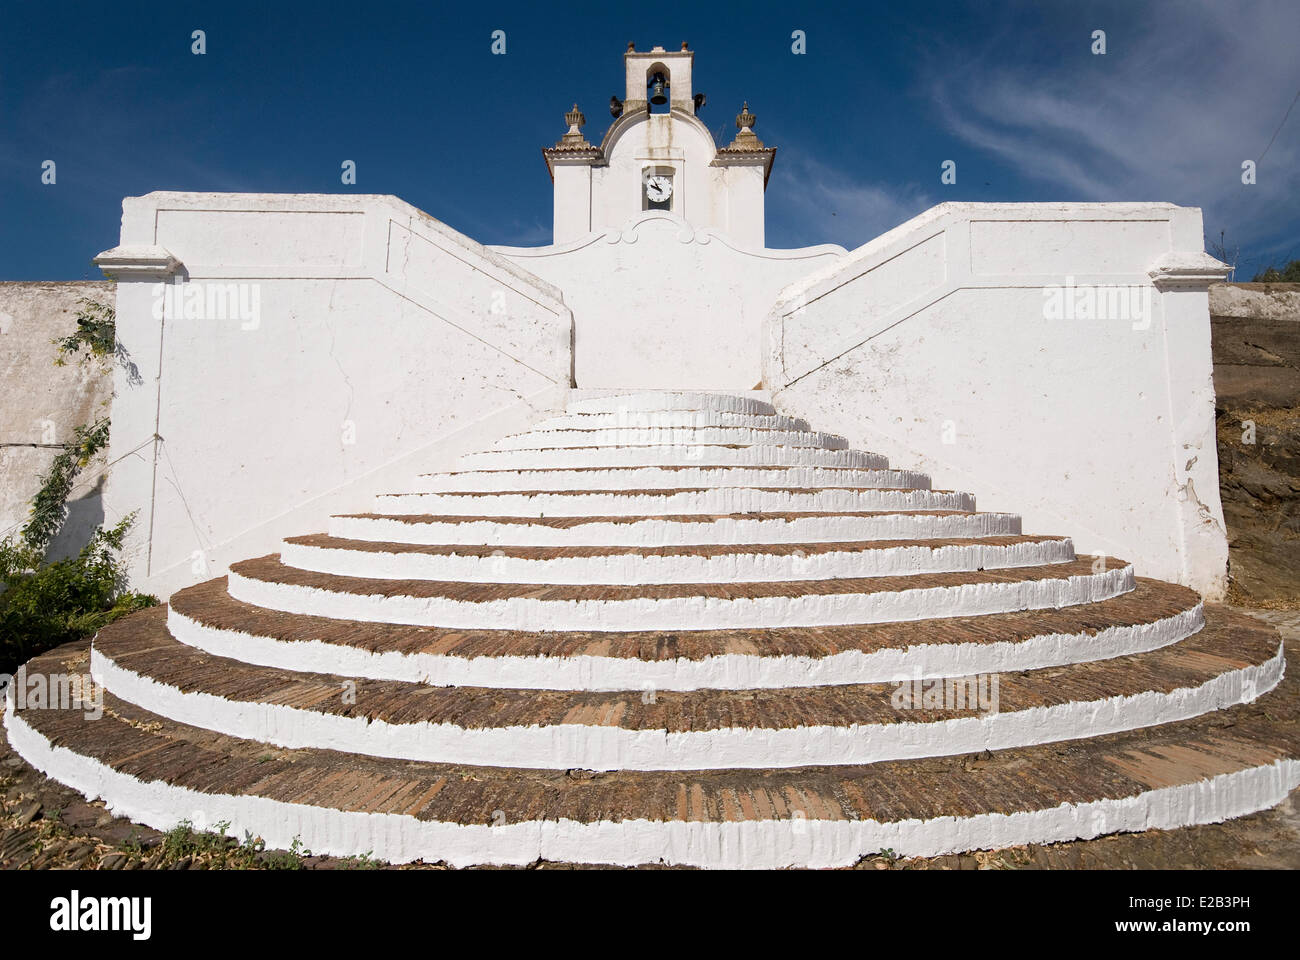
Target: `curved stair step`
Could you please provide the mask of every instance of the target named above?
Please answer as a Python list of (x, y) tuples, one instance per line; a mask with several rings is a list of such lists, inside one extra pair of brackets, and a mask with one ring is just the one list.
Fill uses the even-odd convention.
[(621, 427), (579, 430), (533, 429), (527, 432), (509, 435), (492, 444), (494, 450), (534, 450), (558, 448), (599, 448), (623, 446), (671, 446), (703, 444), (740, 445), (773, 445), (831, 450), (847, 450), (849, 444), (843, 437), (809, 430), (793, 431), (776, 429), (741, 427)]
[(550, 689), (633, 690), (753, 689), (894, 681), (910, 678), (1012, 672), (1155, 650), (1193, 634), (1203, 626), (1203, 607), (1193, 590), (1142, 578), (1132, 592), (1088, 605), (967, 617), (850, 626), (660, 632), (452, 630), (289, 614), (241, 602), (228, 594), (224, 577), (176, 592), (171, 599), (167, 625), (176, 639), (216, 655), (277, 668), (445, 685)]
[(375, 496), (374, 513), (416, 513), (471, 516), (570, 517), (720, 515), (759, 513), (854, 513), (898, 509), (902, 503), (921, 507), (940, 503), (950, 509), (956, 504), (973, 505), (973, 499), (954, 491), (934, 491), (926, 487), (882, 487), (819, 489), (706, 488), (667, 490), (597, 491), (567, 491), (471, 492), (467, 491), (390, 493)]
[(927, 489), (931, 486), (928, 475), (916, 471), (809, 466), (717, 466), (699, 465), (661, 466), (588, 467), (520, 469), (466, 470), (419, 475), (410, 489), (417, 492), (501, 492), (553, 490), (559, 491), (606, 490), (679, 489), (708, 487), (827, 488), (889, 487)]
[(747, 582), (877, 577), (1032, 566), (1075, 560), (1072, 542), (1064, 537), (1022, 536), (788, 544), (663, 546), (515, 547), (400, 543), (311, 535), (284, 539), (280, 555), (282, 563), (299, 569), (355, 577), (459, 581), (482, 583), (585, 584), (633, 585), (637, 584)]
[(530, 630), (660, 630), (833, 625), (962, 616), (1089, 603), (1134, 589), (1133, 568), (1125, 562), (1096, 573), (1090, 559), (1031, 567), (911, 576), (752, 583), (656, 584), (626, 586), (475, 583), (347, 577), (295, 569), (273, 555), (231, 565), (227, 587), (234, 598), (281, 611), (389, 623), (468, 628)]
[(854, 450), (832, 450), (809, 447), (683, 443), (616, 447), (591, 446), (532, 449), (486, 450), (463, 455), (457, 463), (465, 469), (475, 470), (498, 469), (514, 470), (558, 468), (640, 466), (748, 466), (829, 467), (885, 470), (889, 465), (887, 458), (877, 453)]
[(537, 431), (603, 429), (618, 427), (644, 429), (671, 428), (731, 427), (803, 431), (811, 430), (808, 420), (782, 415), (745, 414), (721, 411), (684, 410), (670, 411), (627, 411), (620, 412), (563, 414), (540, 421), (532, 428)]
[(635, 770), (755, 769), (866, 763), (1010, 748), (1100, 735), (1183, 720), (1254, 699), (1276, 686), (1284, 671), (1280, 639), (1264, 626), (1242, 629), (1233, 617), (1216, 610), (1203, 631), (1157, 651), (1015, 674), (912, 680), (891, 684), (820, 686), (761, 691), (740, 690), (595, 692), (442, 687), (323, 674), (289, 673), (208, 654), (176, 641), (166, 629), (166, 611), (159, 609), (101, 629), (92, 646), (91, 672), (113, 695), (176, 721), (283, 747), (326, 749), (429, 762), (550, 769)]
[(741, 397), (723, 394), (668, 391), (639, 391), (569, 402), (565, 411), (570, 414), (591, 413), (618, 413), (624, 411), (677, 411), (682, 410), (724, 412), (758, 415), (776, 415), (776, 410), (770, 403), (750, 397)]
[[(904, 858), (1092, 837), (1108, 833), (1214, 822), (1274, 806), (1300, 783), (1300, 683), (1290, 677), (1258, 701), (1194, 719), (1095, 738), (965, 756), (785, 770), (591, 773), (448, 765), (363, 757), (334, 751), (279, 749), (170, 721), (105, 693), (100, 718), (69, 709), (16, 709), (11, 695), (5, 718), (10, 743), (34, 767), (93, 798), (103, 798), (115, 813), (165, 831), (203, 811), (209, 823), (226, 822), (231, 835), (255, 834), (274, 847), (290, 847), (296, 839), (314, 851), (340, 856), (368, 854), (390, 862), (445, 861), (453, 865), (555, 861), (616, 864), (665, 863), (712, 867), (842, 867), (885, 848)], [(32, 661), (33, 671), (64, 672), (68, 646)]]
[(349, 539), (412, 543), (535, 546), (662, 546), (854, 542), (870, 540), (922, 540), (951, 537), (1018, 535), (1021, 521), (1017, 515), (967, 512), (960, 509), (966, 495), (924, 491), (928, 502), (946, 503), (947, 509), (912, 508), (858, 513), (624, 516), (559, 517), (445, 516), (418, 514), (355, 514), (330, 517), (328, 535)]

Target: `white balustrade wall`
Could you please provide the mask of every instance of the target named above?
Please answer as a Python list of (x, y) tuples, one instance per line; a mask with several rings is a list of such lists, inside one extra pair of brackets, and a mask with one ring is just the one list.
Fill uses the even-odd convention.
[(97, 258), (106, 273), (118, 279), (117, 334), (140, 373), (134, 384), (119, 369), (115, 392), (106, 510), (109, 518), (139, 511), (128, 553), (134, 586), (166, 596), (179, 587), (218, 575), (233, 561), (275, 551), (282, 536), (323, 529), (328, 513), (368, 508), (370, 495), (399, 488), (416, 473), (449, 467), (457, 456), (559, 408), (572, 382), (572, 318), (558, 291), (406, 203), (382, 196), (206, 194), (160, 192), (125, 200), (121, 245)]
[(1185, 583), (1217, 598), (1224, 590), (1227, 549), (1218, 490), (1207, 288), (1223, 268), (1204, 254), (1200, 210), (1161, 204), (942, 204), (848, 254), (833, 245), (795, 250), (743, 250), (716, 231), (658, 212), (556, 247), (487, 249), (392, 196), (157, 193), (125, 200), (121, 245), (97, 261), (118, 284), (118, 333), (140, 376), (117, 381), (106, 518), (139, 511), (129, 557), (136, 586), (161, 594), (220, 573), (232, 561), (276, 550), (282, 536), (322, 530), (328, 513), (368, 508), (370, 494), (397, 489), (416, 473), (448, 468), (458, 455), (561, 409), (570, 387), (768, 390), (778, 408), (889, 456), (895, 466), (929, 471), (937, 486), (971, 491), (983, 510), (1022, 512), (1026, 531), (1071, 534), (1082, 551), (1133, 560), (1139, 573)]
[(779, 409), (845, 435), (854, 446), (886, 453), (894, 464), (929, 471), (938, 486), (974, 491), (980, 509), (1019, 511), (1027, 533), (1067, 532), (1084, 552), (1131, 560), (1140, 574), (1188, 584), (1215, 599), (1225, 588), (1227, 544), (1219, 492), (1207, 285), (1227, 270), (1203, 252), (1201, 211), (1160, 203), (983, 204), (953, 203), (937, 206), (787, 288), (765, 322), (765, 381)]

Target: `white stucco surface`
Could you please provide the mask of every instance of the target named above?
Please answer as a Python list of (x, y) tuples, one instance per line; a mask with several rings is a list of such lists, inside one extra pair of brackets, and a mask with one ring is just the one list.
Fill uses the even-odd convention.
[[(1131, 204), (944, 204), (902, 225), (784, 290), (766, 325), (765, 378), (780, 410), (846, 436), (853, 446), (879, 451), (898, 464), (930, 472), (935, 484), (975, 491), (983, 510), (1015, 509), (1028, 533), (1069, 533), (1081, 553), (1101, 553), (1133, 561), (1141, 574), (1191, 585), (1214, 599), (1225, 587), (1227, 546), (1218, 488), (1207, 286), (1222, 266), (1204, 256), (1200, 211), (1159, 203)], [(1143, 316), (1051, 318), (1044, 313), (1052, 291), (1069, 285), (1076, 290), (1124, 287), (1145, 310)]]
[[(776, 151), (765, 147), (748, 126), (734, 143), (716, 143), (711, 128), (699, 119), (693, 96), (693, 53), (687, 50), (669, 51), (657, 47), (649, 51), (629, 51), (624, 55), (625, 95), (619, 113), (596, 144), (588, 141), (580, 131), (586, 117), (576, 107), (564, 115), (570, 129), (554, 148), (543, 150), (554, 191), (553, 243), (560, 245), (583, 239), (592, 232), (618, 228), (648, 210), (662, 209), (694, 225), (715, 230), (742, 248), (758, 250), (765, 246), (765, 188)], [(650, 82), (655, 76), (665, 79), (668, 103), (653, 105)], [(651, 178), (666, 194), (656, 192), (653, 198), (645, 185)], [(746, 122), (756, 122), (752, 114), (745, 114)]]
[[(413, 476), (449, 468), (459, 455), (475, 449), (450, 489), (545, 489), (550, 467), (574, 467), (554, 481), (597, 489), (643, 465), (648, 479), (659, 466), (812, 469), (835, 464), (880, 469), (884, 460), (837, 449), (838, 438), (798, 447), (726, 447), (773, 413), (805, 419), (902, 468), (927, 471), (938, 488), (971, 492), (983, 510), (1021, 513), (1026, 532), (1072, 536), (1080, 551), (1133, 560), (1139, 573), (1185, 583), (1217, 598), (1225, 586), (1226, 542), (1218, 494), (1206, 286), (1217, 265), (1202, 253), (1200, 211), (1163, 204), (944, 204), (857, 249), (745, 250), (717, 229), (654, 210), (570, 244), (538, 248), (484, 248), (392, 197), (157, 193), (126, 200), (121, 246), (100, 259), (118, 283), (119, 337), (138, 363), (143, 383), (118, 382), (106, 512), (140, 511), (130, 562), (136, 583), (161, 594), (221, 572), (231, 561), (275, 550), (283, 536), (323, 530), (328, 514), (363, 511), (372, 494), (423, 489)], [(703, 447), (692, 414), (657, 413), (663, 424), (602, 393), (612, 389), (763, 390)], [(162, 282), (178, 276), (193, 286), (234, 284), (232, 298), (256, 291), (257, 316), (188, 316), (184, 299), (157, 311)], [(1108, 319), (1048, 316), (1047, 290), (1122, 289), (1141, 314)], [(575, 383), (583, 399), (532, 453), (508, 437), (558, 412)], [(631, 447), (590, 449), (576, 430), (626, 431)]]
[[(118, 279), (118, 337), (136, 359), (143, 382), (132, 386), (118, 373), (110, 457), (117, 460), (106, 494), (109, 516), (140, 511), (128, 558), (135, 586), (161, 594), (218, 575), (229, 562), (274, 550), (282, 536), (322, 529), (329, 512), (356, 507), (415, 473), (448, 465), (458, 453), (520, 428), (558, 408), (571, 383), (571, 316), (556, 290), (396, 198), (372, 196), (157, 193), (125, 200), (121, 246), (99, 260)], [(177, 276), (188, 291), (225, 286), (247, 310), (186, 312), (187, 299), (157, 307)]]
[(762, 387), (762, 343), (757, 333), (780, 288), (842, 257), (844, 249), (831, 244), (793, 250), (747, 249), (718, 229), (690, 223), (675, 214), (652, 211), (562, 245), (533, 248), (494, 247), (507, 259), (562, 289), (575, 318), (575, 384), (583, 388), (752, 390)]

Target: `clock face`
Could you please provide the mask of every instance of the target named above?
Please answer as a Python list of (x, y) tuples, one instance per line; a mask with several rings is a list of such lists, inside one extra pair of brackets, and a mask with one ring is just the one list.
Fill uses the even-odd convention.
[(645, 179), (645, 189), (648, 200), (659, 203), (668, 201), (672, 194), (672, 177), (661, 175), (654, 175)]

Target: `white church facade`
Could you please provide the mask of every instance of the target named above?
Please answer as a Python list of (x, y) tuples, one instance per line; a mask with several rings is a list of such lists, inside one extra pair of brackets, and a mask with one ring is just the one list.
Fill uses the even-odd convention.
[[(1204, 253), (1200, 210), (1163, 203), (944, 203), (849, 252), (836, 245), (774, 250), (763, 245), (763, 197), (775, 153), (743, 123), (733, 143), (718, 146), (694, 114), (693, 51), (624, 53), (625, 97), (599, 148), (586, 141), (571, 110), (569, 131), (543, 153), (554, 182), (555, 243), (540, 247), (484, 247), (396, 198), (383, 196), (156, 193), (124, 200), (121, 243), (97, 261), (119, 284), (118, 331), (156, 395), (124, 382), (117, 384), (113, 458), (134, 452), (109, 485), (110, 512), (144, 511), (154, 521), (132, 569), (138, 583), (163, 595), (249, 554), (270, 549), (314, 515), (387, 488), (408, 463), (447, 464), (498, 430), (561, 408), (570, 390), (670, 389), (756, 392), (851, 439), (980, 491), (986, 503), (1020, 511), (1035, 526), (1073, 526), (1086, 552), (1133, 558), (1149, 573), (1219, 597), (1226, 583), (1226, 537), (1218, 495), (1207, 286), (1227, 269)], [(201, 301), (216, 291), (257, 302), (258, 316), (189, 321), (160, 285), (181, 282)], [(1116, 290), (1141, 313), (1054, 309), (1062, 299), (1108, 303)], [(655, 75), (664, 76), (665, 106), (650, 104)], [(165, 438), (143, 455), (136, 449), (155, 435)], [(165, 298), (176, 316), (157, 317)]]
[[(41, 710), (7, 710), (10, 741), (34, 765), (133, 818), (164, 828), (203, 812), (278, 845), (458, 864), (564, 861), (780, 867), (845, 865), (882, 847), (915, 856), (1219, 820), (1276, 804), (1300, 782), (1300, 760), (1248, 706), (1287, 683), (1276, 633), (1213, 602), (1224, 594), (1227, 548), (1218, 488), (1207, 288), (1226, 268), (1204, 253), (1200, 210), (1163, 203), (942, 204), (849, 252), (833, 244), (784, 251), (765, 246), (764, 199), (775, 157), (745, 102), (733, 142), (718, 145), (701, 121), (692, 50), (626, 51), (623, 93), (598, 144), (575, 103), (559, 142), (542, 150), (555, 195), (552, 245), (487, 248), (392, 196), (154, 193), (124, 200), (121, 243), (97, 260), (118, 283), (118, 335), (136, 367), (116, 383), (107, 512), (138, 515), (128, 553), (135, 585), (170, 601), (102, 630), (90, 659), (117, 712), (99, 727)], [(1013, 778), (941, 761), (987, 749), (1022, 772)], [(250, 773), (247, 758), (266, 743), (287, 755)], [(1200, 756), (1145, 777), (1145, 757)], [(341, 683), (359, 692), (349, 705), (328, 694)], [(968, 690), (960, 706), (933, 691)]]

